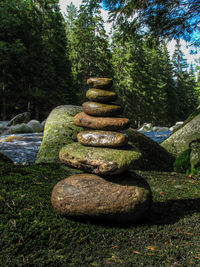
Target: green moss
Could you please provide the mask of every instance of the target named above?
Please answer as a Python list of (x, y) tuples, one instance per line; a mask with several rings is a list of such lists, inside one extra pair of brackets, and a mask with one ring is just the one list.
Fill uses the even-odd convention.
[(126, 147), (118, 149), (114, 148), (92, 147), (88, 147), (84, 146), (77, 142), (74, 142), (63, 147), (59, 154), (61, 161), (72, 166), (94, 173), (108, 174), (120, 173), (125, 170), (129, 168), (137, 165), (137, 163), (141, 156), (140, 152), (130, 150), (130, 147)]
[(188, 149), (186, 150), (179, 155), (176, 159), (174, 163), (174, 171), (178, 172), (179, 173), (184, 173), (188, 172), (189, 173), (191, 168), (190, 161), (190, 149)]
[(183, 126), (179, 128), (160, 144), (163, 147), (172, 154), (176, 157), (189, 148), (190, 143), (194, 140), (198, 140), (200, 137), (200, 109), (197, 109), (189, 118), (189, 119), (184, 122)]
[(26, 166), (16, 166), (12, 164), (3, 164), (0, 169), (0, 256), (0, 266), (4, 267), (19, 266), (100, 266), (167, 266), (198, 266), (200, 253), (199, 246), (199, 227), (200, 215), (199, 211), (200, 203), (199, 197), (200, 185), (199, 176), (195, 176), (191, 179), (187, 175), (181, 174), (154, 172), (139, 172), (147, 181), (151, 187), (153, 195), (153, 202), (152, 207), (146, 214), (145, 218), (136, 225), (132, 224), (126, 225), (110, 225), (94, 223), (87, 221), (74, 221), (56, 214), (51, 206), (50, 199), (52, 189), (58, 181), (79, 171), (57, 164), (53, 164)]
[(58, 155), (61, 148), (65, 145), (75, 141), (78, 133), (83, 129), (78, 127), (73, 124), (73, 119), (76, 114), (82, 110), (82, 108), (78, 106), (67, 105), (63, 105), (56, 108), (52, 111), (47, 119), (45, 126), (43, 139), (39, 150), (36, 159), (36, 163), (51, 163), (55, 162), (58, 163), (59, 161)]

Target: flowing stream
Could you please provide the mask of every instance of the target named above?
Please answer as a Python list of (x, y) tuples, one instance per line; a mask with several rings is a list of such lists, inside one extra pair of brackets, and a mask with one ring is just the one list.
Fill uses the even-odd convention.
[[(0, 152), (6, 155), (10, 158), (17, 164), (30, 164), (34, 163), (35, 159), (41, 143), (43, 135), (43, 133), (30, 133), (28, 134), (21, 134), (0, 136)], [(169, 136), (170, 132), (141, 132), (151, 138), (155, 141), (159, 143), (161, 142)]]

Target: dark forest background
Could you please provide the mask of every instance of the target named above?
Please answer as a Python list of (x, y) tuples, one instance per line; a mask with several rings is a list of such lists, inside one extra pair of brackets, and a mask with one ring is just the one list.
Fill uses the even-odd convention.
[[(104, 1), (105, 7), (110, 10), (110, 18), (114, 23), (112, 35), (107, 36), (101, 14), (101, 1), (84, 0), (78, 11), (72, 3), (68, 5), (65, 16), (61, 14), (57, 0), (0, 0), (0, 15), (1, 19), (0, 28), (0, 120), (8, 120), (19, 113), (27, 111), (31, 111), (31, 118), (41, 120), (45, 119), (53, 108), (59, 105), (75, 104), (80, 105), (84, 101), (87, 88), (86, 81), (90, 76), (111, 77), (114, 81), (113, 89), (118, 95), (118, 101), (124, 108), (124, 115), (130, 118), (133, 127), (138, 127), (144, 122), (151, 122), (155, 125), (168, 126), (173, 124), (177, 121), (185, 120), (188, 116), (200, 103), (200, 72), (189, 66), (181, 49), (180, 38), (187, 39), (195, 30), (198, 25), (194, 12), (193, 19), (182, 15), (178, 18), (179, 13), (172, 14), (173, 8), (180, 11), (180, 6), (172, 6), (182, 1), (150, 1), (155, 3), (151, 11), (148, 1)], [(175, 50), (171, 60), (166, 43), (174, 37), (177, 41)], [(193, 7), (199, 17), (200, 4), (194, 3), (194, 7), (190, 5), (191, 11)], [(198, 40), (193, 43), (199, 46)], [(156, 11), (153, 16), (152, 10)], [(131, 15), (135, 18), (130, 20)]]

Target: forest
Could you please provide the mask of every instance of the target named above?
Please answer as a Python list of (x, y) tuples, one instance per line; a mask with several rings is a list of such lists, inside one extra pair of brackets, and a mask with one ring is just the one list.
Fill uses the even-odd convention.
[[(156, 125), (169, 126), (178, 121), (185, 120), (188, 116), (200, 103), (200, 71), (192, 66), (189, 66), (181, 49), (180, 38), (187, 39), (190, 33), (194, 31), (199, 13), (193, 13), (193, 20), (191, 24), (181, 15), (179, 19), (167, 20), (169, 12), (176, 10), (176, 6), (171, 7), (168, 3), (177, 1), (160, 1), (164, 3), (162, 10), (158, 10), (155, 0), (151, 10), (148, 1), (104, 1), (104, 5), (110, 12), (110, 18), (113, 22), (112, 33), (106, 34), (105, 25), (101, 15), (102, 1), (84, 0), (78, 10), (72, 3), (68, 5), (64, 17), (60, 10), (58, 0), (0, 0), (0, 14), (1, 18), (0, 31), (0, 120), (8, 120), (21, 112), (30, 111), (32, 119), (44, 120), (54, 107), (61, 105), (66, 105), (70, 104), (79, 105), (84, 101), (87, 88), (86, 81), (89, 77), (108, 77), (113, 78), (114, 82), (113, 90), (118, 93), (118, 101), (124, 108), (124, 113), (131, 121), (132, 127), (138, 127), (145, 122), (150, 122)], [(172, 58), (170, 58), (166, 43), (173, 38), (176, 39), (176, 46)], [(200, 45), (196, 40), (195, 42), (196, 47)], [(196, 11), (200, 7), (196, 5)], [(158, 12), (153, 14), (152, 10)], [(143, 4), (148, 5), (148, 9)]]

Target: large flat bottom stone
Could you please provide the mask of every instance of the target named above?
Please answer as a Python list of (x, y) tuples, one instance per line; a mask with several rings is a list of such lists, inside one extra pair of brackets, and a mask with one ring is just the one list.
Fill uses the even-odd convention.
[(150, 188), (147, 182), (141, 177), (136, 174), (128, 172), (126, 172), (118, 176), (104, 179), (96, 175), (88, 174), (79, 174), (71, 176), (57, 183), (53, 189), (51, 198), (52, 206), (59, 213), (74, 218), (90, 218), (105, 222), (137, 222), (146, 212), (149, 208), (152, 200), (152, 196)]
[(131, 151), (127, 149), (129, 148), (123, 149), (95, 147), (87, 147), (75, 142), (71, 144), (65, 146), (60, 150), (59, 157), (62, 162), (70, 166), (87, 171), (88, 172), (98, 174), (115, 174), (120, 173), (126, 170), (134, 167), (137, 163), (141, 156), (141, 152)]

